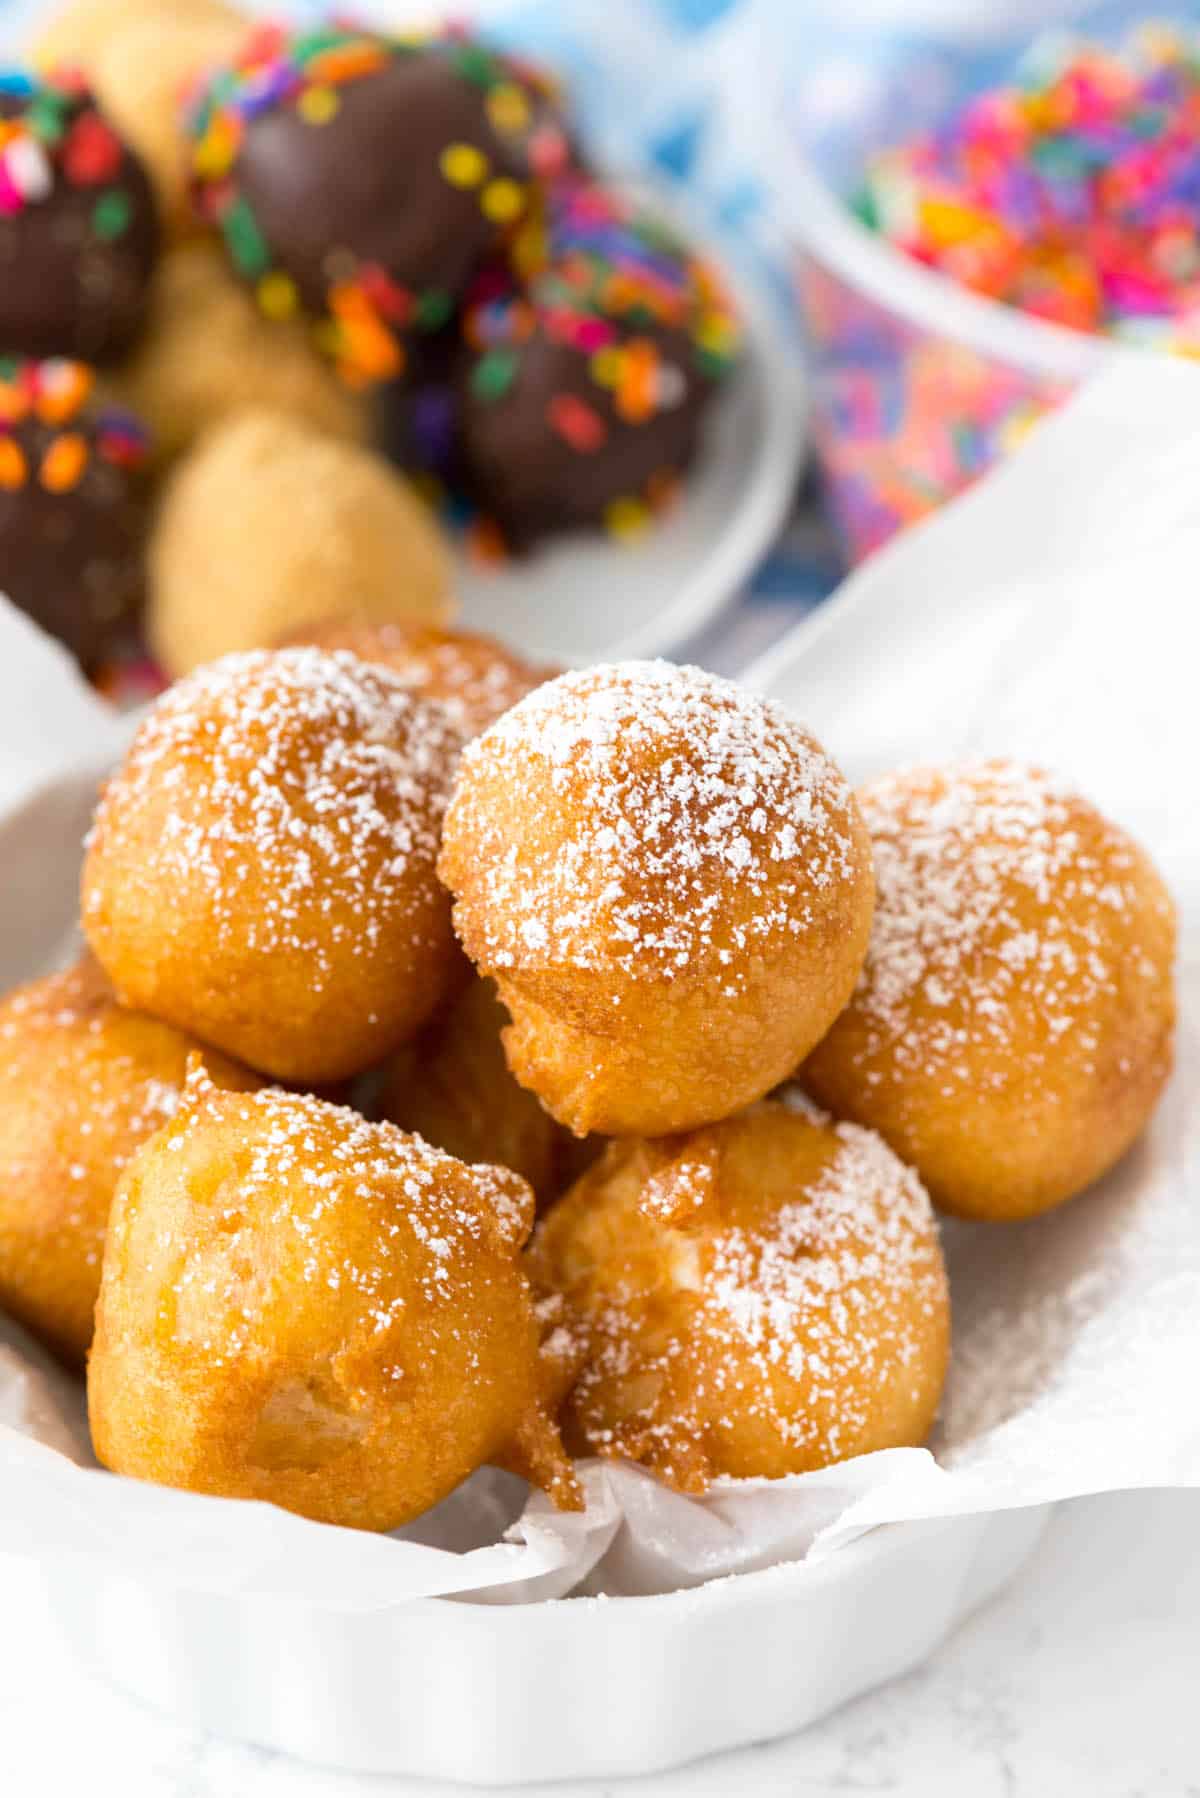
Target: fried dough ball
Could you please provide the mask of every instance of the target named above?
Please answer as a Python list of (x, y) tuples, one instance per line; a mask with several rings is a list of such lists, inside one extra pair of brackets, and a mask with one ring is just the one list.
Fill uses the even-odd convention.
[(197, 235), (201, 227), (192, 208), (188, 188), (189, 146), (183, 128), (183, 100), (191, 85), (207, 70), (233, 56), (250, 26), (244, 17), (221, 8), (196, 7), (193, 2), (178, 13), (161, 8), (127, 20), (92, 54), (89, 66), (91, 81), (106, 113), (135, 149), (150, 175), (164, 228), (171, 241)]
[(596, 1152), (594, 1145), (578, 1141), (550, 1116), (534, 1095), (518, 1085), (507, 1067), (501, 1033), (508, 1020), (491, 981), (474, 978), (414, 1041), (404, 1046), (388, 1065), (379, 1105), (384, 1117), (470, 1164), (489, 1163), (509, 1168), (526, 1180), (543, 1206), (558, 1196)]
[(190, 1080), (177, 1118), (127, 1168), (113, 1206), (88, 1384), (90, 1421), (97, 1456), (115, 1472), (197, 1491), (269, 1501), (312, 1518), (357, 1528), (388, 1531), (429, 1509), (485, 1461), (504, 1463), (546, 1487), (567, 1508), (579, 1506), (578, 1488), (539, 1393), (538, 1330), (520, 1253), (534, 1214), (529, 1187), (505, 1169), (470, 1168), (410, 1136), (309, 1096), (266, 1090), (248, 1097), (220, 1094), (200, 1072)]
[(132, 357), (108, 381), (112, 391), (152, 423), (155, 450), (161, 461), (173, 460), (233, 413), (264, 407), (286, 414), (320, 434), (360, 443), (369, 435), (365, 403), (344, 387), (312, 348), (302, 324), (266, 320), (247, 290), (230, 275), (221, 251), (208, 242), (197, 242), (173, 247), (162, 257), (151, 288), (149, 324)]
[(64, 67), (90, 73), (98, 56), (123, 30), (148, 20), (157, 23), (164, 33), (173, 27), (200, 22), (244, 22), (243, 15), (223, 0), (68, 0), (46, 20), (31, 45), (31, 62), (41, 73)]
[[(91, 1339), (107, 1218), (118, 1178), (134, 1151), (172, 1117), (181, 1096), (188, 1057), (200, 1045), (167, 1025), (119, 1006), (97, 965), (88, 957), (68, 971), (26, 984), (0, 1001), (0, 1305), (70, 1363), (81, 1365)], [(207, 1067), (221, 1086), (247, 1090), (259, 1084), (255, 1077), (214, 1051), (204, 1050)]]
[(379, 1061), (425, 1021), (443, 998), (455, 962), (448, 898), (434, 875), (439, 829), (458, 740), (441, 709), (418, 700), (390, 673), (339, 653), (295, 649), (227, 657), (166, 691), (145, 720), (98, 808), (83, 875), (83, 926), (89, 942), (122, 999), (197, 1035), (278, 1079), (313, 1085), (348, 1077)]
[(632, 661), (571, 673), (535, 690), (464, 751), (446, 821), (439, 872), (456, 897), (455, 930), (479, 971), (493, 976), (513, 1022), (504, 1037), (509, 1064), (517, 1078), (576, 1134), (651, 1135), (688, 1128), (728, 1115), (776, 1086), (824, 1033), (849, 996), (866, 950), (873, 893), (868, 839), (843, 778), (806, 730), (777, 707), (697, 669)]
[(853, 1000), (802, 1070), (805, 1085), (835, 1113), (875, 1127), (918, 1171), (940, 1208), (965, 1217), (1002, 1220), (1033, 1216), (1073, 1196), (1110, 1169), (1145, 1127), (1169, 1075), (1173, 1057), (1175, 918), (1171, 898), (1143, 850), (1068, 786), (1039, 770), (994, 760), (950, 768), (916, 768), (875, 781), (858, 794), (874, 847), (879, 898), (868, 956)]
[(353, 616), (327, 619), (288, 636), (285, 641), (348, 651), (367, 661), (389, 667), (424, 698), (435, 700), (447, 708), (465, 741), (477, 736), (532, 689), (559, 674), (561, 669), (534, 665), (489, 636), (470, 632), (390, 621), (372, 622)]
[(323, 436), (282, 412), (259, 409), (238, 414), (214, 429), (178, 467), (168, 484), (150, 551), (152, 589), (148, 625), (152, 648), (168, 671), (177, 675), (226, 652), (274, 643), (285, 632), (337, 611), (435, 624), (446, 622), (452, 610), (449, 554), (431, 515), (396, 472), (370, 450)]
[(634, 1459), (683, 1491), (702, 1492), (716, 1476), (779, 1478), (880, 1449), (923, 1443), (935, 1418), (948, 1362), (949, 1300), (936, 1223), (921, 1183), (872, 1132), (832, 1122), (791, 1099), (766, 1101), (726, 1121), (670, 1140), (615, 1142), (540, 1223), (529, 1256), (530, 1273), (560, 1333), (575, 1341), (583, 1364), (566, 1404), (563, 1434), (574, 1451)]

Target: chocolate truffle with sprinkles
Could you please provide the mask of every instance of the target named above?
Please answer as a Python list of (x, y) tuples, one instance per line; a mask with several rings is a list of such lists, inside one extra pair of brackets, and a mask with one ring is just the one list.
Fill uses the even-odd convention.
[[(0, 1304), (70, 1363), (81, 1366), (91, 1339), (107, 1220), (119, 1176), (136, 1150), (172, 1118), (181, 1098), (189, 1056), (201, 1050), (201, 1044), (153, 1018), (120, 1007), (97, 965), (87, 956), (73, 968), (22, 986), (0, 1001)], [(218, 1085), (242, 1091), (259, 1085), (257, 1078), (212, 1050), (203, 1050), (205, 1065)]]
[(97, 1456), (114, 1471), (191, 1490), (270, 1502), (319, 1521), (387, 1531), (428, 1510), (484, 1462), (502, 1463), (544, 1486), (563, 1507), (580, 1507), (579, 1489), (544, 1404), (535, 1305), (519, 1256), (533, 1221), (533, 1194), (521, 1179), (501, 1167), (469, 1167), (414, 1137), (311, 1097), (271, 1089), (247, 1097), (222, 1093), (197, 1069), (174, 1121), (128, 1166), (113, 1205), (88, 1383), (89, 1414)]
[(650, 212), (595, 182), (573, 177), (553, 185), (520, 229), (508, 264), (496, 263), (476, 279), (463, 311), (457, 448), (471, 495), (517, 549), (567, 529), (600, 525), (615, 539), (635, 539), (670, 502), (697, 447), (705, 412), (737, 353), (740, 327), (714, 270)]
[(476, 263), (499, 245), (527, 210), (532, 183), (568, 164), (572, 149), (549, 90), (533, 73), (460, 34), (395, 39), (337, 26), (302, 33), (267, 26), (249, 38), (235, 62), (215, 74), (195, 100), (191, 117), (193, 187), (200, 214), (220, 227), (234, 264), (270, 316), (285, 317), (304, 307), (321, 321), (316, 335), (348, 380), (360, 384), (388, 380), (403, 372), (406, 337), (445, 325)]
[(232, 655), (197, 671), (164, 694), (143, 724), (99, 805), (84, 868), (82, 910), (84, 932), (122, 1000), (164, 1019), (277, 1078), (312, 1085), (348, 1077), (379, 1061), (425, 1021), (443, 997), (455, 965), (447, 896), (434, 875), (440, 827), (458, 738), (442, 708), (421, 702), (394, 674), (345, 654), (298, 649)]
[(131, 346), (142, 324), (160, 237), (156, 204), (145, 168), (105, 118), (88, 89), (69, 73), (39, 81), (22, 74), (0, 75), (0, 351), (29, 357), (68, 356), (94, 362), (114, 361)]
[(865, 953), (874, 894), (869, 843), (845, 779), (805, 728), (778, 707), (698, 669), (631, 661), (573, 672), (536, 689), (464, 750), (445, 826), (439, 872), (454, 894), (456, 933), (479, 970), (493, 977), (512, 1021), (504, 1040), (511, 1071), (576, 1135), (659, 1135), (716, 1120), (767, 1094), (823, 1035), (851, 993)]
[(148, 525), (148, 435), (132, 413), (93, 401), (94, 375), (86, 365), (60, 360), (38, 362), (0, 359), (0, 591), (70, 650), (90, 673), (132, 638), (145, 590), (144, 552)]
[(1002, 1220), (1032, 1216), (1079, 1193), (1114, 1164), (1146, 1126), (1171, 1070), (1176, 1007), (1173, 978), (1175, 916), (1170, 896), (1144, 851), (1066, 783), (1042, 771), (1003, 761), (909, 769), (874, 781), (858, 795), (874, 850), (878, 904), (867, 958), (852, 1001), (803, 1068), (804, 1084), (836, 1113), (876, 1128), (920, 1174), (939, 1207), (967, 1217)]
[(717, 1476), (777, 1478), (890, 1447), (920, 1445), (932, 1426), (945, 1377), (949, 1344), (949, 1297), (934, 1214), (918, 1178), (870, 1131), (829, 1119), (791, 1098), (765, 1102), (726, 1121), (668, 1141), (615, 1143), (540, 1223), (529, 1258), (551, 1354), (581, 1365), (563, 1412), (564, 1437), (574, 1452), (633, 1459), (683, 1491), (701, 1493)]

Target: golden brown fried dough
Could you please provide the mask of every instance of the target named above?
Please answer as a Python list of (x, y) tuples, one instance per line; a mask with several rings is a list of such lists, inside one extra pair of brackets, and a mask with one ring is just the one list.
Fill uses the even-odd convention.
[(579, 1141), (551, 1117), (534, 1095), (517, 1084), (506, 1063), (501, 1035), (508, 1018), (491, 982), (474, 978), (414, 1041), (402, 1048), (389, 1064), (381, 1096), (381, 1112), (386, 1118), (468, 1163), (493, 1163), (513, 1170), (530, 1184), (542, 1206), (553, 1201), (596, 1153), (599, 1145)]
[[(90, 1342), (108, 1214), (119, 1174), (137, 1148), (171, 1118), (180, 1100), (188, 1057), (200, 1045), (167, 1025), (119, 1006), (97, 965), (88, 957), (70, 970), (24, 985), (0, 1001), (0, 1305), (69, 1362), (81, 1365)], [(244, 1091), (259, 1084), (254, 1076), (214, 1051), (204, 1050), (205, 1063), (219, 1085)]]
[(232, 656), (194, 674), (159, 699), (101, 800), (83, 875), (83, 920), (86, 936), (122, 999), (197, 1035), (276, 1078), (312, 1086), (348, 1077), (381, 1060), (430, 1016), (445, 995), (455, 962), (448, 898), (434, 875), (439, 829), (458, 739), (441, 708), (417, 700), (394, 675), (344, 654), (297, 649)]
[(1145, 1127), (1169, 1075), (1173, 1054), (1175, 918), (1169, 894), (1141, 848), (1070, 788), (1043, 772), (1000, 761), (901, 772), (876, 781), (858, 794), (874, 847), (878, 886), (875, 923), (867, 959), (854, 999), (803, 1068), (804, 1082), (832, 1111), (876, 1128), (918, 1171), (939, 1207), (962, 1216), (1001, 1220), (1031, 1216), (1072, 1197), (1111, 1167)]
[(781, 1477), (875, 1450), (924, 1442), (937, 1410), (948, 1357), (949, 1300), (935, 1219), (920, 1181), (870, 1131), (831, 1122), (804, 1105), (775, 1100), (683, 1137), (613, 1144), (538, 1226), (529, 1269), (561, 1336), (574, 1341), (583, 1363), (563, 1413), (566, 1441), (576, 1451), (634, 1459), (684, 1491), (702, 1492), (715, 1476)]
[(162, 257), (153, 281), (147, 327), (131, 358), (107, 378), (106, 386), (120, 402), (134, 410), (151, 425), (154, 452), (161, 462), (172, 460), (192, 447), (204, 434), (239, 412), (264, 408), (287, 415), (316, 433), (353, 442), (366, 441), (368, 426), (364, 403), (343, 386), (313, 349), (301, 323), (266, 320), (249, 292), (229, 271), (222, 250), (206, 241), (172, 247)]
[(561, 669), (534, 665), (492, 638), (478, 633), (391, 621), (372, 622), (352, 616), (328, 619), (287, 635), (282, 641), (350, 651), (364, 660), (389, 667), (425, 698), (436, 700), (447, 708), (465, 741), (478, 735), (534, 688), (559, 674)]
[(151, 595), (147, 627), (153, 651), (171, 674), (180, 674), (221, 654), (275, 643), (283, 633), (337, 612), (442, 624), (452, 613), (449, 556), (433, 517), (397, 472), (372, 451), (316, 433), (306, 424), (277, 410), (241, 411), (209, 432), (170, 477), (150, 547)]
[(873, 891), (867, 836), (842, 776), (805, 729), (779, 708), (699, 670), (635, 662), (574, 672), (535, 690), (465, 750), (447, 817), (439, 872), (454, 893), (456, 933), (480, 971), (493, 976), (513, 1022), (504, 1039), (512, 1072), (575, 1134), (661, 1134), (726, 1116), (776, 1086), (826, 1030), (849, 997), (866, 948)]
[(504, 1169), (472, 1169), (410, 1136), (316, 1099), (269, 1089), (249, 1097), (223, 1095), (198, 1073), (174, 1122), (130, 1163), (114, 1200), (88, 1385), (90, 1421), (97, 1455), (116, 1472), (197, 1491), (269, 1501), (317, 1520), (388, 1531), (427, 1510), (485, 1461), (503, 1462), (547, 1487), (563, 1505), (578, 1506), (578, 1489), (539, 1394), (537, 1327), (519, 1252), (533, 1218), (529, 1187)]

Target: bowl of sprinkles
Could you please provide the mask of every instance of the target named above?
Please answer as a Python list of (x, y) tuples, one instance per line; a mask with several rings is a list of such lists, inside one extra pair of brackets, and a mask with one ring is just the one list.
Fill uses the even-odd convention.
[(789, 141), (774, 144), (781, 191), (797, 241), (793, 283), (805, 318), (813, 372), (813, 424), (832, 509), (847, 551), (856, 561), (961, 490), (1017, 445), (1031, 425), (1109, 357), (1135, 351), (1200, 355), (1200, 10), (1152, 20), (1126, 6), (1112, 7), (1020, 45), (1010, 33), (945, 40), (866, 48), (862, 37), (835, 25), (789, 95)]

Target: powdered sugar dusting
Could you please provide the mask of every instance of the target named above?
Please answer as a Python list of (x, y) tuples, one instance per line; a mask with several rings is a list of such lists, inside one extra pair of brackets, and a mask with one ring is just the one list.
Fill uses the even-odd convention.
[(345, 650), (388, 667), (412, 691), (443, 706), (465, 742), (483, 731), (533, 688), (556, 673), (554, 669), (533, 667), (487, 636), (387, 621), (368, 623), (350, 617), (318, 626), (310, 639), (324, 648)]
[(543, 678), (536, 671), (523, 669), (513, 658), (498, 653), (486, 658), (449, 636), (424, 648), (419, 659), (389, 664), (407, 687), (443, 705), (461, 735), (468, 740), (483, 731), (531, 690)]
[(838, 1150), (803, 1196), (779, 1207), (769, 1230), (730, 1230), (717, 1242), (706, 1281), (709, 1320), (741, 1358), (748, 1357), (764, 1383), (777, 1367), (806, 1386), (810, 1404), (829, 1408), (819, 1422), (809, 1410), (779, 1421), (796, 1446), (810, 1448), (823, 1439), (832, 1459), (844, 1453), (870, 1418), (872, 1396), (891, 1368), (915, 1366), (921, 1347), (916, 1321), (930, 1317), (943, 1300), (944, 1284), (930, 1202), (917, 1176), (872, 1131), (844, 1123), (834, 1126)]
[[(89, 1267), (99, 1266), (103, 1242), (102, 1220), (97, 1214), (97, 1188), (107, 1195), (137, 1147), (175, 1117), (183, 1089), (183, 1055), (180, 1047), (177, 1080), (149, 1071), (150, 1051), (135, 1052), (120, 1012), (99, 977), (85, 965), (17, 989), (0, 1002), (0, 1081), (34, 1107), (48, 1077), (55, 1080), (53, 1128), (21, 1129), (22, 1113), (15, 1105), (7, 1114), (18, 1129), (0, 1147), (0, 1179), (17, 1196), (24, 1181), (34, 1181), (58, 1230), (73, 1233), (72, 1251)], [(158, 1044), (153, 1058), (160, 1068), (170, 1065), (171, 1051)], [(169, 1035), (165, 1028), (138, 1019), (138, 1027)], [(51, 1196), (45, 1188), (53, 1173), (62, 1183)], [(45, 1158), (52, 1139), (56, 1161), (49, 1167)], [(34, 1166), (25, 1158), (31, 1150), (38, 1157)]]
[[(467, 927), (484, 935), (471, 949), (492, 970), (536, 961), (596, 970), (618, 959), (631, 971), (669, 977), (703, 969), (730, 991), (738, 985), (737, 952), (769, 947), (806, 930), (822, 900), (860, 873), (848, 791), (840, 773), (805, 730), (781, 709), (705, 672), (659, 661), (616, 664), (570, 673), (535, 690), (467, 749), (448, 829), (470, 858), (469, 880), (486, 901), (484, 918), (472, 907)], [(495, 815), (489, 780), (494, 769), (520, 784), (534, 812), (543, 801), (557, 827), (512, 841)]]
[[(310, 958), (315, 972), (324, 970), (335, 945), (343, 956), (369, 957), (384, 928), (413, 913), (430, 880), (458, 737), (443, 711), (417, 701), (397, 676), (342, 652), (296, 649), (232, 655), (199, 670), (172, 688), (158, 702), (101, 802), (92, 840), (140, 820), (155, 832), (147, 865), (128, 874), (152, 882), (160, 893), (202, 888), (217, 940), (245, 938), (251, 951), (298, 950)], [(85, 897), (85, 916), (103, 905), (103, 894), (91, 889)]]
[[(952, 770), (909, 770), (883, 778), (858, 795), (875, 857), (877, 898), (872, 937), (854, 1003), (869, 1029), (869, 1053), (886, 1046), (901, 1070), (961, 1070), (966, 1051), (1008, 1046), (1012, 1028), (1012, 1001), (1019, 998), (1021, 1015), (1036, 1011), (1053, 1046), (1068, 1038), (1086, 1057), (1091, 1051), (1085, 1016), (1099, 996), (1117, 992), (1123, 970), (1115, 963), (1109, 923), (1138, 904), (1138, 855), (1113, 828), (1105, 828), (1098, 844), (1085, 842), (1078, 827), (1079, 803), (1069, 787), (1040, 771), (1005, 762), (966, 763)], [(1144, 976), (1155, 977), (1148, 957), (1141, 951)]]
[[(914, 1391), (931, 1377), (924, 1360), (946, 1303), (946, 1285), (931, 1204), (917, 1176), (871, 1131), (846, 1123), (832, 1125), (805, 1098), (783, 1100), (806, 1123), (836, 1138), (834, 1150), (812, 1183), (749, 1226), (705, 1220), (692, 1230), (687, 1219), (701, 1210), (721, 1175), (702, 1156), (695, 1206), (677, 1194), (674, 1210), (683, 1230), (662, 1230), (662, 1257), (674, 1295), (692, 1292), (696, 1309), (648, 1361), (644, 1329), (635, 1321), (646, 1295), (634, 1284), (579, 1321), (588, 1355), (577, 1389), (594, 1447), (654, 1460), (656, 1442), (669, 1466), (691, 1447), (702, 1455), (704, 1438), (725, 1415), (759, 1420), (802, 1455), (830, 1461), (853, 1451), (876, 1412), (877, 1395), (896, 1374), (911, 1370)], [(608, 1430), (594, 1425), (615, 1385), (648, 1378), (651, 1398), (644, 1410)], [(690, 1179), (690, 1161), (672, 1164), (671, 1178)], [(659, 1208), (652, 1191), (642, 1215), (655, 1216)]]
[[(263, 1305), (289, 1303), (290, 1282), (353, 1296), (352, 1315), (369, 1339), (386, 1339), (416, 1294), (429, 1314), (454, 1314), (449, 1327), (470, 1338), (470, 1284), (481, 1277), (481, 1254), (515, 1255), (533, 1223), (533, 1196), (523, 1182), (503, 1168), (466, 1165), (389, 1123), (370, 1123), (357, 1112), (305, 1095), (270, 1088), (237, 1097), (218, 1092), (201, 1068), (192, 1069), (185, 1104), (164, 1144), (167, 1152), (187, 1153), (196, 1127), (210, 1120), (238, 1132), (237, 1174), (218, 1222), (221, 1254), (180, 1254), (173, 1290), (185, 1306), (190, 1288), (200, 1285), (196, 1314), (219, 1317), (221, 1332), (199, 1346), (220, 1366), (251, 1350)], [(230, 1270), (226, 1285), (214, 1292), (219, 1268)], [(283, 1245), (275, 1255), (263, 1251), (272, 1241)]]

